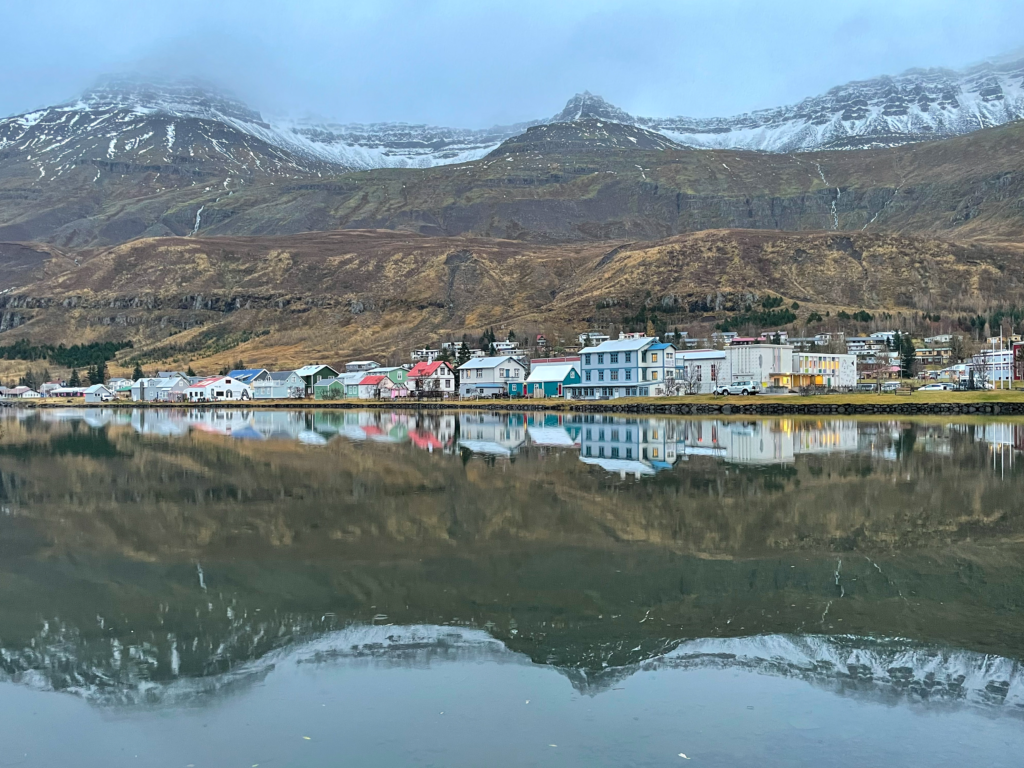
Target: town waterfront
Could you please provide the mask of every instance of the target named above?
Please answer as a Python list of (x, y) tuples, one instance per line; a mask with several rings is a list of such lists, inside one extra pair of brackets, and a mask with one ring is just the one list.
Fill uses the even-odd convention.
[(558, 412), (205, 408), (4, 409), (0, 419), (0, 766), (325, 766), (628, 765), (1017, 766), (1024, 749), (1024, 421), (1011, 419), (689, 418)]

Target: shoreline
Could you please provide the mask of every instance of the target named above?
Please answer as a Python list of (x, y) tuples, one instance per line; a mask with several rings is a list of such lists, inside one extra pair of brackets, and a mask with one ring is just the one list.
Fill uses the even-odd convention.
[(959, 402), (947, 400), (909, 401), (906, 396), (879, 395), (841, 396), (821, 396), (725, 398), (708, 399), (702, 397), (680, 398), (664, 401), (643, 400), (571, 401), (562, 399), (529, 401), (515, 400), (481, 401), (384, 401), (356, 400), (324, 401), (311, 400), (227, 401), (207, 403), (168, 403), (121, 401), (102, 403), (29, 401), (5, 403), (5, 407), (36, 409), (82, 408), (149, 409), (194, 409), (198, 408), (260, 410), (289, 409), (314, 410), (475, 410), (498, 411), (691, 415), (809, 416), (824, 415), (927, 415), (940, 416), (985, 415), (1024, 415), (1024, 397), (1009, 399), (985, 392), (965, 394)]

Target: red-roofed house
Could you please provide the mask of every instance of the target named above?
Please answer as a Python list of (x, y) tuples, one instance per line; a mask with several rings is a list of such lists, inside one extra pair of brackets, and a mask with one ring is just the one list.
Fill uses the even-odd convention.
[(436, 361), (431, 363), (421, 362), (414, 366), (407, 375), (410, 391), (418, 396), (422, 393), (439, 393), (443, 396), (455, 395), (455, 375), (450, 365), (443, 361)]
[(361, 380), (358, 386), (358, 398), (363, 399), (380, 399), (384, 398), (391, 399), (407, 396), (410, 392), (404, 385), (396, 383), (386, 375), (377, 374), (368, 376)]
[(201, 380), (189, 386), (185, 391), (185, 397), (189, 402), (203, 401), (208, 402), (226, 400), (251, 400), (253, 396), (253, 390), (251, 386), (231, 377), (219, 376)]

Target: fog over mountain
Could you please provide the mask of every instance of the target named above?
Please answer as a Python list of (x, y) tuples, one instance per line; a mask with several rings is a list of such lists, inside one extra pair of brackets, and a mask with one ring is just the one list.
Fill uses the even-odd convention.
[(279, 114), (337, 123), (409, 122), (477, 129), (520, 123), (555, 113), (571, 94), (590, 89), (633, 116), (702, 118), (723, 117), (795, 103), (842, 83), (898, 74), (916, 66), (960, 69), (1020, 46), (1024, 7), (1008, 0), (978, 0), (967, 13), (954, 0), (909, 0), (897, 4), (859, 0), (837, 6), (796, 0), (772, 7), (746, 0), (629, 3), (618, 0), (550, 4), (536, 1), (472, 3), (461, 0), (357, 0), (339, 5), (325, 0), (203, 3), (193, 0), (167, 5), (129, 3), (125, 0), (88, 0), (74, 2), (12, 4), (5, 11), (5, 45), (0, 57), (0, 115), (19, 114), (72, 99), (105, 74), (137, 74), (175, 79), (199, 77), (230, 91), (268, 117)]

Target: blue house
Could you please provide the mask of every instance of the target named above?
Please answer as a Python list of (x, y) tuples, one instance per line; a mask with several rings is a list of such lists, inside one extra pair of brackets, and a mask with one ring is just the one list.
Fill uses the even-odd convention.
[(559, 364), (542, 364), (533, 368), (524, 385), (526, 397), (536, 398), (551, 397), (562, 397), (566, 387), (580, 384), (581, 377), (574, 363), (561, 363)]
[(581, 382), (577, 385), (563, 387), (568, 399), (611, 399), (623, 397), (652, 396), (665, 394), (665, 381), (668, 369), (675, 373), (674, 347), (670, 344), (662, 344), (657, 338), (645, 337), (634, 337), (606, 341), (594, 347), (588, 347), (581, 350)]

